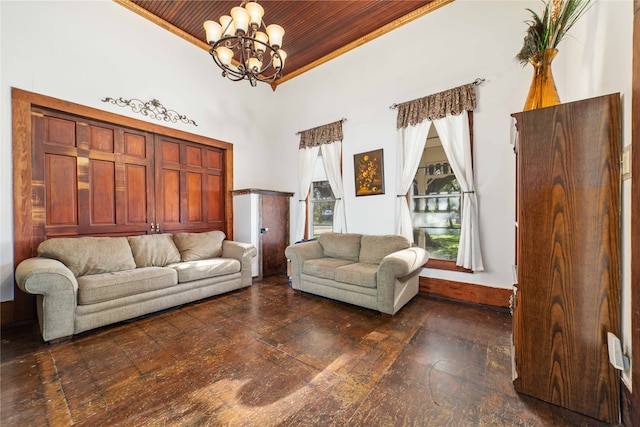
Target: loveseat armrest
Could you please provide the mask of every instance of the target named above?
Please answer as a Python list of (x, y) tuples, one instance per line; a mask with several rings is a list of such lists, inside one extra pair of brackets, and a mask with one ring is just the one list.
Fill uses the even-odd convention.
[(301, 276), (304, 262), (311, 259), (318, 259), (324, 257), (324, 252), (322, 247), (316, 239), (312, 241), (308, 241), (288, 246), (285, 250), (285, 257), (291, 261), (291, 271), (292, 287), (295, 289), (301, 289)]
[(393, 314), (407, 301), (402, 302), (405, 298), (410, 298), (414, 296), (403, 295), (404, 292), (413, 292), (418, 290), (405, 290), (403, 287), (411, 280), (416, 281), (417, 277), (429, 258), (428, 252), (422, 248), (418, 247), (411, 247), (398, 251), (394, 252), (384, 257), (379, 266), (377, 276), (378, 300), (379, 310), (384, 313)]
[(44, 340), (48, 341), (58, 338), (74, 335), (75, 313), (77, 302), (78, 283), (75, 276), (62, 262), (52, 259), (38, 257), (26, 259), (16, 267), (15, 276), (18, 287), (24, 292), (37, 295), (37, 309), (41, 333)]
[(241, 263), (241, 277), (242, 287), (252, 286), (252, 264), (254, 259), (257, 255), (257, 248), (251, 244), (227, 240), (222, 241), (222, 258), (231, 258), (238, 259)]

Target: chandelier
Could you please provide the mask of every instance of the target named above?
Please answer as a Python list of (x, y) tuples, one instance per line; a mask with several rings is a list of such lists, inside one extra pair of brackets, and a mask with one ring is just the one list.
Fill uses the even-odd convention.
[(285, 32), (281, 26), (274, 24), (266, 26), (262, 20), (264, 9), (257, 2), (243, 0), (240, 6), (231, 8), (230, 15), (224, 15), (219, 18), (219, 23), (214, 21), (206, 21), (204, 25), (207, 43), (211, 46), (210, 53), (214, 61), (222, 70), (222, 76), (234, 81), (249, 80), (252, 86), (256, 86), (257, 81), (270, 83), (280, 77), (287, 54), (281, 49), (283, 36)]

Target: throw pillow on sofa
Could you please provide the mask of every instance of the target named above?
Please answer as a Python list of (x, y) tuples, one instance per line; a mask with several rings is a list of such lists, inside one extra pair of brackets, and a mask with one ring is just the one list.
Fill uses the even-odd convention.
[(173, 241), (171, 234), (153, 234), (149, 235), (131, 236), (127, 237), (137, 268), (156, 266), (162, 267), (172, 263), (179, 262), (181, 258), (180, 253)]
[(39, 256), (55, 259), (63, 263), (71, 270), (75, 277), (91, 274), (96, 274), (135, 269), (136, 264), (126, 237), (81, 237), (77, 238), (54, 238), (43, 241), (37, 248)]
[(355, 262), (358, 262), (360, 249), (361, 235), (359, 234), (337, 233), (324, 233), (319, 236), (318, 241), (323, 249), (324, 256), (327, 257), (347, 260)]
[(212, 231), (199, 233), (178, 233), (173, 236), (173, 240), (180, 253), (182, 261), (192, 261), (220, 257), (222, 254), (222, 243), (226, 237), (225, 233), (221, 231), (216, 230)]

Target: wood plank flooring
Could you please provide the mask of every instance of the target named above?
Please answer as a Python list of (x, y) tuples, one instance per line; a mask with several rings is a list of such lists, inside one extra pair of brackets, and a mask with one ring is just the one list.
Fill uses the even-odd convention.
[(42, 343), (35, 324), (5, 330), (2, 334), (0, 426), (404, 426), (605, 426), (603, 423), (517, 393), (512, 389), (509, 347), (511, 320), (509, 313), (418, 295), (394, 317), (291, 290), (284, 275), (255, 281), (251, 288), (202, 301), (155, 315), (83, 333), (66, 342), (52, 345)]

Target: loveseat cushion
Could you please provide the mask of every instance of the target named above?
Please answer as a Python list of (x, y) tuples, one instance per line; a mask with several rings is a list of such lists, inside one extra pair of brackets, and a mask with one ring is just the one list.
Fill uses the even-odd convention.
[(171, 234), (150, 234), (152, 235), (129, 236), (128, 239), (137, 268), (145, 267), (158, 266), (162, 267), (168, 264), (181, 261), (181, 255), (174, 243)]
[(353, 263), (352, 261), (334, 258), (320, 258), (318, 259), (313, 259), (305, 261), (303, 265), (303, 273), (312, 276), (333, 280), (335, 279), (335, 272), (336, 268)]
[(104, 273), (136, 269), (136, 264), (126, 237), (81, 237), (77, 238), (54, 238), (43, 241), (37, 248), (39, 256), (58, 260), (67, 266), (76, 277)]
[(173, 236), (173, 240), (181, 255), (181, 261), (192, 261), (220, 257), (222, 253), (222, 243), (226, 237), (224, 232), (216, 230), (212, 231), (199, 233), (178, 233)]
[(405, 236), (399, 235), (363, 235), (361, 241), (359, 262), (364, 263), (379, 264), (385, 256), (397, 251), (411, 247), (411, 243)]
[(78, 284), (78, 304), (83, 305), (92, 304), (166, 288), (177, 284), (177, 274), (175, 270), (170, 268), (156, 267), (147, 267), (133, 270), (82, 276), (77, 278)]
[(336, 268), (335, 273), (335, 281), (368, 288), (377, 288), (377, 273), (379, 265), (377, 264), (363, 263), (353, 263), (351, 264)]
[(212, 258), (202, 260), (192, 261), (169, 265), (172, 268), (177, 271), (179, 284), (191, 281), (241, 272), (241, 265), (240, 260), (228, 258)]
[(358, 234), (336, 233), (324, 233), (319, 236), (318, 241), (323, 248), (323, 252), (325, 257), (349, 260), (355, 262), (359, 260), (360, 247), (361, 243), (360, 243), (362, 235)]

